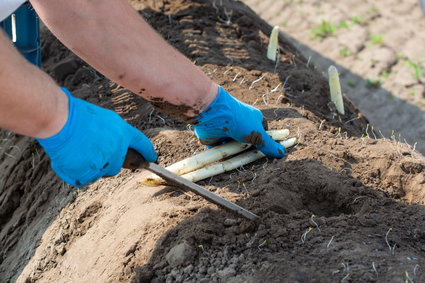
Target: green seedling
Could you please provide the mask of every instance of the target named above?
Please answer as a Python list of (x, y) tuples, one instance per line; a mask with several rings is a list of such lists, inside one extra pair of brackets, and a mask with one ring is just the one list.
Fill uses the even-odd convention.
[(412, 68), (414, 72), (413, 73), (412, 75), (415, 80), (420, 81), (422, 77), (425, 77), (425, 68), (423, 65), (422, 61), (416, 61), (416, 62), (410, 59), (406, 59), (406, 63), (408, 67)]
[(396, 139), (395, 132), (396, 131), (392, 130), (391, 137), (390, 137), (393, 142), (396, 142)]
[(364, 19), (363, 18), (362, 16), (354, 16), (351, 18), (351, 22), (354, 24), (360, 25), (362, 24)]
[(339, 28), (343, 28), (348, 29), (350, 26), (349, 25), (345, 20), (341, 20), (339, 23), (338, 29)]
[(388, 78), (391, 73), (391, 70), (387, 70), (389, 71), (385, 71), (379, 74), (379, 76), (386, 79), (387, 78)]
[(397, 53), (396, 56), (397, 60), (402, 60), (407, 58), (407, 56), (405, 54), (401, 53)]
[(344, 48), (339, 51), (339, 52), (342, 57), (347, 57), (351, 55), (351, 51), (346, 48)]
[(375, 14), (379, 13), (379, 9), (376, 7), (371, 8), (367, 13), (370, 14)]
[(322, 20), (320, 24), (311, 30), (311, 33), (315, 39), (320, 40), (322, 40), (327, 37), (332, 36), (335, 31), (337, 30), (338, 26), (328, 21), (324, 20)]
[(384, 37), (383, 35), (375, 34), (371, 34), (369, 38), (370, 43), (373, 45), (378, 45), (378, 46), (383, 44)]
[(377, 88), (381, 87), (383, 83), (382, 81), (378, 79), (371, 78), (366, 80), (367, 86), (369, 88)]
[(355, 88), (357, 85), (355, 81), (351, 80), (348, 80), (346, 81), (349, 86)]

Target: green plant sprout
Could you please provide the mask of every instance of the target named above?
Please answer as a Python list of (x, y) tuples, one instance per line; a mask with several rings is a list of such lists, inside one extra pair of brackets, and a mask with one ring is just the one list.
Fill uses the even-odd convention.
[(373, 45), (378, 45), (378, 46), (383, 44), (384, 37), (383, 35), (375, 34), (371, 34), (369, 38), (370, 43)]
[(387, 78), (388, 78), (392, 71), (390, 70), (386, 71), (385, 71), (379, 74), (379, 76), (386, 79)]
[(423, 65), (422, 61), (416, 61), (416, 62), (410, 59), (406, 59), (406, 62), (407, 66), (413, 69), (413, 73), (412, 75), (415, 80), (420, 81), (422, 77), (425, 77), (425, 68)]
[(373, 78), (370, 78), (366, 80), (367, 87), (370, 88), (378, 88), (382, 86), (383, 82), (381, 80)]
[(342, 20), (339, 22), (338, 28), (343, 28), (348, 29), (350, 27), (349, 23), (346, 22), (348, 21)]
[(340, 50), (339, 53), (342, 57), (347, 57), (351, 55), (351, 51), (349, 49), (345, 48), (344, 48)]
[(327, 37), (332, 36), (335, 31), (337, 30), (338, 26), (328, 21), (324, 20), (322, 20), (320, 24), (319, 24), (311, 30), (311, 33), (315, 39), (320, 40), (322, 40)]
[(391, 138), (393, 142), (396, 142), (396, 138), (394, 133), (396, 132), (393, 130), (392, 129)]
[(351, 80), (348, 80), (346, 81), (349, 86), (355, 88), (357, 85), (355, 81)]
[(379, 9), (375, 6), (373, 7), (366, 13), (371, 14), (379, 13)]
[(362, 16), (354, 16), (351, 18), (351, 22), (354, 24), (360, 25), (362, 24), (364, 19), (363, 18)]
[(401, 53), (397, 53), (396, 56), (397, 60), (401, 60), (406, 58), (407, 56), (405, 54)]

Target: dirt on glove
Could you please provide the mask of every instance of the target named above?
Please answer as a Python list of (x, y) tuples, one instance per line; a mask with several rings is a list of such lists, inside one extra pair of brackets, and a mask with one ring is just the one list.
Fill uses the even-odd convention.
[[(300, 140), (281, 160), (263, 159), (233, 171), (202, 181), (201, 185), (260, 216), (262, 220), (256, 225), (218, 207), (191, 193), (168, 187), (149, 188), (137, 183), (143, 172), (124, 170), (117, 176), (103, 179), (82, 190), (68, 187), (50, 170), (48, 157), (34, 140), (5, 131), (0, 132), (0, 281), (36, 282), (349, 282), (425, 282), (425, 190), (424, 157), (394, 136), (384, 139), (369, 126), (367, 120), (348, 99), (344, 98), (346, 114), (340, 117), (329, 102), (328, 82), (284, 39), (280, 39), (279, 63), (266, 59), (266, 49), (271, 28), (240, 1), (218, 1), (178, 0), (173, 1), (131, 1), (140, 14), (171, 44), (187, 56), (214, 80), (239, 99), (262, 110), (269, 129), (287, 129)], [(133, 125), (144, 131), (154, 143), (160, 156), (159, 163), (164, 167), (204, 149), (186, 123), (158, 111), (147, 102), (105, 78), (79, 59), (44, 30), (42, 34), (44, 69), (77, 96), (100, 106), (115, 110)]]

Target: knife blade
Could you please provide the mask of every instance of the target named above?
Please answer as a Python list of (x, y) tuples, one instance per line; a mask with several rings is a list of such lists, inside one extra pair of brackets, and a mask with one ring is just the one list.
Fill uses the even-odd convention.
[(255, 221), (259, 219), (259, 216), (249, 211), (234, 203), (229, 201), (210, 191), (176, 174), (171, 172), (160, 166), (154, 163), (149, 162), (145, 161), (143, 157), (136, 151), (130, 148), (127, 153), (123, 167), (129, 169), (145, 169), (150, 171), (156, 174), (163, 179), (169, 183), (188, 190), (194, 193), (203, 197), (207, 200), (222, 207), (238, 214), (250, 220)]

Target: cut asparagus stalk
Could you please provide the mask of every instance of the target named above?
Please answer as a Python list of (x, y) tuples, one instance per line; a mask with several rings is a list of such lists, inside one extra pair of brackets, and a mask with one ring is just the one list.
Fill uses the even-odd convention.
[(331, 100), (335, 105), (338, 112), (343, 115), (345, 114), (343, 101), (340, 82), (339, 79), (339, 75), (337, 70), (335, 66), (331, 65), (328, 70)]
[[(191, 181), (195, 182), (206, 179), (219, 174), (230, 171), (260, 159), (265, 156), (263, 153), (256, 149), (256, 150), (249, 151), (240, 155), (225, 161), (205, 167), (189, 173), (182, 175), (182, 177)], [(150, 186), (157, 186), (166, 184), (166, 182), (160, 178), (156, 176), (151, 176), (153, 177), (148, 177), (141, 180), (142, 184)], [(296, 138), (291, 138), (280, 143), (286, 148), (290, 147), (296, 144), (297, 140)]]
[[(173, 164), (165, 168), (169, 171), (174, 173), (180, 175), (190, 172), (203, 167), (209, 164), (220, 160), (227, 157), (245, 150), (251, 146), (250, 144), (241, 143), (236, 141), (233, 141), (228, 143), (218, 146)], [(286, 138), (289, 134), (289, 130), (285, 129), (281, 130), (272, 130), (266, 132), (275, 140), (280, 141)]]

